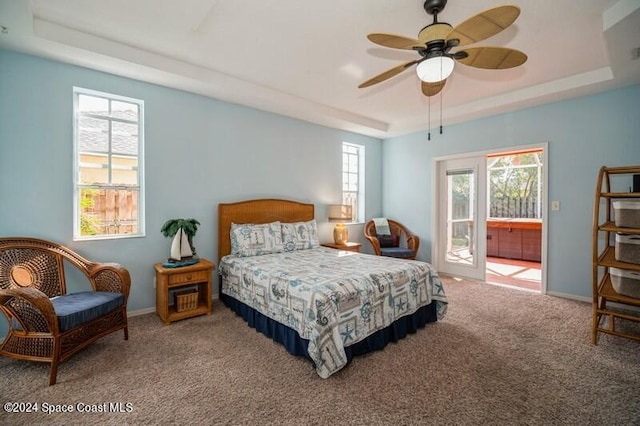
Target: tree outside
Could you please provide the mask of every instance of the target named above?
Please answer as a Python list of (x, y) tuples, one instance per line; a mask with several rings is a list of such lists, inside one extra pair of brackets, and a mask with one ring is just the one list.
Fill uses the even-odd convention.
[(528, 218), (541, 218), (542, 171), (543, 163), (542, 151), (490, 158), (488, 166), (489, 194), (490, 202), (489, 217)]

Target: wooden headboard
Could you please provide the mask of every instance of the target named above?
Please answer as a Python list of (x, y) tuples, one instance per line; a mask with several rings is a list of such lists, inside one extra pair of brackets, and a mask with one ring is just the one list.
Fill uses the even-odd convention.
[(218, 206), (218, 260), (231, 252), (230, 233), (231, 223), (241, 224), (246, 223), (253, 223), (257, 224), (278, 221), (286, 223), (308, 221), (314, 219), (314, 205), (294, 201), (277, 199), (257, 199), (231, 203), (220, 203)]

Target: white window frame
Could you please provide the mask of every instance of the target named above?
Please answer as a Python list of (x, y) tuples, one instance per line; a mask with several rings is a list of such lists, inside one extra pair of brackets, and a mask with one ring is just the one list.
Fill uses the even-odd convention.
[[(145, 237), (145, 207), (144, 202), (145, 198), (144, 173), (144, 101), (142, 100), (79, 87), (73, 87), (73, 164), (74, 170), (73, 177), (73, 241), (113, 239)], [(80, 183), (80, 172), (79, 127), (80, 112), (78, 111), (79, 95), (84, 95), (108, 99), (110, 101), (121, 101), (138, 105), (138, 119), (137, 123), (138, 129), (137, 185), (123, 185), (111, 184), (89, 185)], [(134, 189), (138, 191), (137, 214), (137, 233), (107, 234), (85, 236), (81, 236), (80, 198), (81, 190), (86, 188), (103, 189)], [(132, 124), (134, 123), (124, 119), (115, 118), (108, 115), (100, 115), (100, 119), (108, 120), (110, 123), (115, 121)], [(111, 134), (109, 134), (109, 142), (108, 156), (119, 156), (111, 151)]]
[[(355, 191), (344, 191), (345, 181), (345, 174), (354, 174), (357, 176), (358, 188), (356, 192), (356, 208), (353, 212), (353, 222), (364, 223), (365, 211), (365, 146), (346, 142), (342, 142), (342, 157), (343, 165), (341, 182), (342, 180), (342, 200), (343, 204), (347, 204), (347, 194), (351, 194)], [(349, 164), (349, 161), (345, 161), (345, 156), (350, 156), (352, 155), (356, 155), (358, 160), (358, 169), (354, 171), (355, 170), (344, 169), (344, 164)]]

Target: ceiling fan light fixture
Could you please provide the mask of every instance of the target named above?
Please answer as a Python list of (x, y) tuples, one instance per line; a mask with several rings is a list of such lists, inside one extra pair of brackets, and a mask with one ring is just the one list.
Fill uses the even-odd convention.
[(435, 83), (447, 79), (451, 74), (454, 68), (455, 62), (451, 57), (445, 56), (435, 56), (424, 60), (417, 65), (416, 70), (418, 77), (423, 81), (429, 83)]

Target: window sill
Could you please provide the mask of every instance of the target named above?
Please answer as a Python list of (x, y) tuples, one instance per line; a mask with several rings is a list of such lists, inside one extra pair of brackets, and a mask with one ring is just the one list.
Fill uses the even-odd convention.
[(114, 234), (110, 235), (101, 235), (97, 236), (79, 237), (74, 237), (73, 240), (75, 242), (89, 241), (108, 240), (121, 239), (138, 238), (142, 238), (146, 236), (145, 234)]

